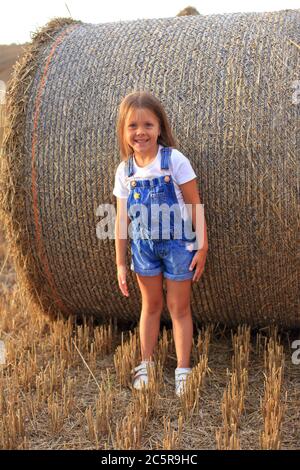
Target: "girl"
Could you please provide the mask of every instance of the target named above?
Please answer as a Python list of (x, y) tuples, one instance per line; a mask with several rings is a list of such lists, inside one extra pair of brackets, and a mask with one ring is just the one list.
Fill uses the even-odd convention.
[[(134, 369), (133, 388), (140, 389), (148, 384), (149, 367), (153, 367), (153, 352), (158, 339), (161, 313), (163, 308), (163, 275), (166, 280), (167, 295), (167, 306), (171, 316), (177, 359), (177, 367), (175, 371), (175, 392), (178, 397), (182, 394), (187, 377), (191, 371), (190, 361), (193, 333), (193, 325), (190, 305), (191, 283), (199, 280), (204, 269), (208, 247), (205, 218), (202, 227), (196, 227), (196, 207), (201, 204), (195, 174), (188, 159), (177, 149), (165, 111), (158, 99), (147, 92), (135, 92), (125, 96), (120, 105), (117, 126), (117, 130), (122, 160), (117, 169), (113, 193), (117, 199), (117, 213), (115, 229), (116, 262), (119, 287), (123, 295), (129, 296), (126, 277), (127, 232), (131, 229), (131, 270), (135, 272), (142, 297), (142, 307), (140, 321), (141, 364)], [(193, 239), (186, 236), (184, 228), (187, 221), (186, 205), (191, 205), (192, 226), (197, 229)], [(154, 207), (175, 209), (173, 215), (170, 210), (168, 224), (163, 224)], [(180, 237), (176, 236), (179, 228), (183, 230)], [(194, 245), (200, 241), (201, 245)]]

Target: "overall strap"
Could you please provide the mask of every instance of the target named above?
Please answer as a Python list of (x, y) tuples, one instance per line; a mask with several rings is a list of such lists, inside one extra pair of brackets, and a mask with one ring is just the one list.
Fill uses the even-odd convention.
[(169, 168), (169, 159), (171, 155), (172, 151), (173, 150), (169, 147), (163, 147), (161, 150), (161, 169), (164, 170), (162, 169), (168, 170)]
[(130, 177), (134, 175), (133, 157), (133, 155), (130, 155), (128, 159), (125, 164), (124, 171), (125, 169), (125, 176), (126, 176)]
[[(161, 150), (161, 169), (165, 169), (168, 170), (169, 168), (169, 159), (171, 155), (172, 151), (172, 149), (168, 147), (163, 147)], [(131, 154), (125, 164), (125, 176), (126, 176), (130, 177), (134, 175), (133, 156)]]

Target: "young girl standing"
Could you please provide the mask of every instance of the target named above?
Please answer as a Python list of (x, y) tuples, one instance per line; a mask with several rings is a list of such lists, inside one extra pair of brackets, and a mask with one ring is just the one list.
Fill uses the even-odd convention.
[[(158, 339), (161, 313), (163, 308), (163, 276), (166, 280), (166, 293), (167, 306), (171, 316), (177, 359), (177, 367), (175, 371), (175, 391), (178, 397), (182, 394), (187, 377), (191, 371), (190, 360), (192, 346), (193, 328), (190, 304), (191, 284), (199, 280), (204, 269), (208, 247), (205, 219), (201, 227), (196, 226), (196, 207), (201, 204), (195, 173), (188, 159), (177, 149), (165, 111), (158, 99), (148, 92), (135, 92), (126, 96), (120, 104), (117, 129), (122, 161), (117, 168), (113, 193), (117, 199), (117, 213), (115, 231), (116, 258), (118, 282), (122, 295), (129, 296), (126, 278), (126, 260), (128, 227), (131, 231), (131, 270), (135, 272), (142, 297), (142, 307), (140, 321), (141, 364), (134, 369), (133, 387), (139, 389), (147, 385), (149, 368), (154, 366), (153, 352)], [(167, 208), (174, 207), (180, 215), (180, 222), (171, 215), (167, 225), (167, 232), (159, 217), (155, 215), (155, 206), (160, 208), (162, 204)], [(186, 220), (186, 205), (191, 205), (190, 220), (195, 231), (192, 239), (187, 237), (184, 229)], [(177, 233), (182, 233), (178, 239)]]

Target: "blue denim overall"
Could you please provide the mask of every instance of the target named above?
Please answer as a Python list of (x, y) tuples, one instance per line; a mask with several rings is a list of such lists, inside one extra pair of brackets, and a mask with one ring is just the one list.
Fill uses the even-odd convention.
[[(127, 202), (127, 212), (131, 221), (129, 233), (131, 240), (131, 269), (138, 274), (146, 276), (154, 276), (163, 273), (164, 277), (173, 280), (184, 280), (193, 278), (195, 270), (190, 271), (189, 267), (196, 251), (192, 248), (196, 235), (188, 231), (191, 237), (186, 237), (187, 228), (182, 217), (171, 174), (150, 179), (138, 180), (133, 179), (130, 183), (130, 191)], [(164, 146), (161, 150), (161, 170), (169, 170), (169, 160), (171, 156), (172, 149)], [(133, 157), (132, 154), (126, 163), (125, 168), (126, 175), (131, 178), (134, 174)], [(163, 222), (163, 217), (161, 212), (163, 208), (167, 209), (166, 216), (167, 224)], [(172, 206), (173, 210), (168, 209)]]

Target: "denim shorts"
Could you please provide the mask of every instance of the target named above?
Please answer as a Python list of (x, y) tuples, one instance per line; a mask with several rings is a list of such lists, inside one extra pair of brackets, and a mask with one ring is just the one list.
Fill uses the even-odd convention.
[(196, 252), (193, 248), (193, 244), (179, 239), (162, 240), (140, 239), (135, 240), (131, 240), (131, 270), (143, 276), (154, 276), (163, 273), (164, 278), (181, 281), (194, 278), (195, 268), (190, 272), (189, 267)]

